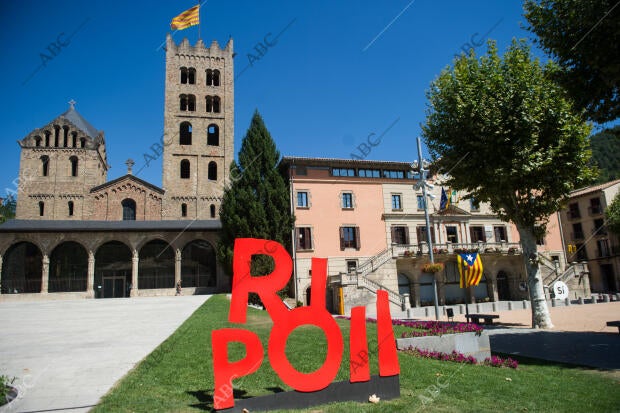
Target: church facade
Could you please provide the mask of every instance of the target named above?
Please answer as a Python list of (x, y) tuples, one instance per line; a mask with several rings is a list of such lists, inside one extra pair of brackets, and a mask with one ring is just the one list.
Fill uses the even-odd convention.
[(127, 174), (111, 181), (107, 180), (108, 164), (105, 135), (89, 123), (75, 108), (75, 102), (71, 101), (69, 109), (44, 126), (34, 130), (18, 142), (21, 150), (16, 218), (0, 226), (0, 299), (16, 299), (35, 296), (58, 297), (91, 297), (100, 298), (174, 294), (179, 280), (185, 293), (196, 293), (226, 291), (230, 288), (230, 281), (216, 261), (215, 252), (220, 227), (219, 208), (225, 186), (229, 181), (228, 168), (234, 157), (234, 83), (232, 38), (223, 49), (215, 41), (207, 48), (200, 39), (193, 47), (186, 38), (178, 45), (168, 36), (166, 46), (164, 133), (162, 138), (163, 188), (156, 186), (132, 174), (133, 161), (127, 160)]

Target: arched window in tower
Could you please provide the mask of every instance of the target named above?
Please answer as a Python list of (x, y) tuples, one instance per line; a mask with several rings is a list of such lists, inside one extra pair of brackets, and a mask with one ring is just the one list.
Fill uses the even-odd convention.
[(74, 205), (73, 201), (69, 201), (68, 204), (68, 214), (69, 216), (73, 216), (74, 214)]
[(78, 142), (77, 136), (77, 132), (72, 132), (72, 147), (75, 148), (77, 147), (77, 140)]
[(206, 112), (213, 112), (213, 100), (212, 96), (206, 96)]
[(180, 163), (180, 178), (183, 179), (189, 179), (190, 177), (190, 161), (186, 159), (182, 159)]
[(48, 176), (49, 172), (49, 157), (46, 155), (44, 155), (40, 157), (41, 165), (42, 176)]
[(211, 69), (207, 69), (206, 72), (206, 85), (208, 86), (212, 86), (213, 84), (213, 72)]
[(76, 156), (72, 156), (70, 157), (71, 169), (71, 176), (73, 177), (77, 177), (78, 175), (78, 159)]
[(218, 70), (214, 70), (213, 73), (213, 86), (220, 86), (220, 71)]
[(196, 71), (194, 68), (190, 68), (189, 67), (187, 77), (188, 75), (188, 83), (191, 84), (195, 84), (196, 75)]
[(217, 180), (217, 166), (216, 162), (212, 161), (208, 164), (208, 180)]
[(65, 126), (63, 128), (63, 147), (68, 147), (69, 143), (68, 138), (69, 140), (68, 132), (68, 128), (69, 127)]
[(123, 220), (136, 220), (136, 203), (133, 199), (129, 198), (125, 198), (121, 203), (123, 211)]
[(81, 148), (85, 148), (86, 144), (86, 138), (82, 137), (81, 139), (80, 137), (80, 146)]
[(39, 216), (44, 216), (44, 212), (45, 206), (43, 201), (41, 201), (38, 203), (39, 209)]
[(186, 217), (187, 215), (187, 204), (183, 203), (181, 206), (181, 215), (182, 217)]
[(49, 131), (45, 131), (45, 146), (48, 147), (50, 146), (50, 135), (51, 135)]
[(188, 100), (187, 95), (183, 94), (181, 95), (180, 96), (180, 111), (187, 111), (188, 105)]
[(196, 105), (196, 100), (195, 95), (188, 95), (188, 99), (187, 108), (188, 111), (195, 111)]
[(35, 139), (35, 145), (36, 147), (40, 147), (41, 145), (41, 137), (39, 136), (35, 136), (34, 141)]
[(210, 216), (211, 218), (215, 218), (216, 216), (216, 208), (214, 204), (211, 204), (210, 207)]
[(56, 126), (54, 126), (54, 147), (58, 147), (59, 145), (59, 139), (60, 131), (60, 127)]
[(179, 140), (180, 145), (191, 145), (192, 143), (192, 127), (191, 123), (187, 122), (182, 122), (180, 125), (180, 132), (179, 130), (180, 142)]
[(214, 146), (219, 146), (219, 128), (218, 126), (214, 124), (210, 124), (207, 129), (207, 145)]
[(221, 109), (221, 101), (219, 96), (214, 96), (213, 99), (213, 112), (218, 113), (220, 113)]
[(186, 67), (181, 67), (180, 70), (180, 80), (181, 84), (187, 84), (188, 80), (188, 71)]

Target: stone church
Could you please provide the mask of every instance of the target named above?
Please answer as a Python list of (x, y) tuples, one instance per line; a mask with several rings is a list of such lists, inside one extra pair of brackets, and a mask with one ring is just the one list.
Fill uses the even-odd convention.
[(166, 45), (164, 128), (161, 146), (163, 165), (162, 189), (132, 174), (133, 160), (127, 160), (127, 174), (111, 181), (106, 178), (109, 168), (105, 135), (86, 120), (75, 108), (75, 102), (71, 100), (69, 109), (45, 125), (34, 130), (18, 142), (21, 148), (16, 218), (0, 226), (0, 299), (18, 299), (28, 297), (89, 297), (100, 298), (175, 294), (175, 286), (180, 279), (184, 294), (220, 292), (230, 290), (230, 281), (216, 260), (215, 251), (220, 227), (219, 208), (225, 186), (229, 181), (229, 166), (234, 158), (234, 79), (232, 38), (223, 49), (215, 41), (207, 48), (200, 39), (193, 47), (186, 38), (177, 45), (168, 34)]

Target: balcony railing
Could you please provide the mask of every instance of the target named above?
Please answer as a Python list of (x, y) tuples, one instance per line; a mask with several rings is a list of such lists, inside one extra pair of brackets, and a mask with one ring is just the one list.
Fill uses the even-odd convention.
[(579, 240), (584, 239), (584, 235), (583, 231), (581, 232), (572, 232), (571, 235), (571, 239), (575, 240)]
[[(444, 254), (455, 254), (471, 252), (478, 252), (484, 254), (522, 254), (522, 248), (520, 243), (498, 242), (480, 242), (476, 243), (451, 243), (433, 244), (433, 254), (437, 256)], [(392, 247), (394, 257), (416, 257), (414, 256), (429, 254), (429, 250), (428, 243), (424, 242), (419, 244), (404, 245), (394, 244)]]
[(608, 234), (607, 227), (605, 226), (600, 226), (602, 227), (597, 227), (593, 228), (591, 232), (592, 232), (593, 235), (606, 235)]
[(593, 216), (594, 215), (601, 215), (603, 212), (602, 206), (598, 205), (599, 206), (590, 206), (588, 207), (588, 211), (589, 215)]

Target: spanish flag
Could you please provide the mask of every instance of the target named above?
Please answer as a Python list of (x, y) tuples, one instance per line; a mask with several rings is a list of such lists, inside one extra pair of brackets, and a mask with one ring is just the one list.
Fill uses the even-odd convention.
[(189, 9), (172, 19), (171, 25), (171, 29), (181, 30), (199, 24), (199, 13), (200, 5), (197, 5)]
[(483, 271), (483, 267), (479, 253), (464, 253), (457, 255), (457, 259), (460, 278), (460, 287), (465, 288), (478, 285), (482, 277)]

